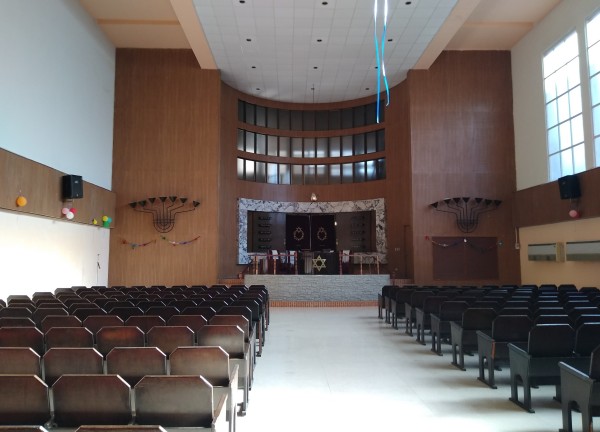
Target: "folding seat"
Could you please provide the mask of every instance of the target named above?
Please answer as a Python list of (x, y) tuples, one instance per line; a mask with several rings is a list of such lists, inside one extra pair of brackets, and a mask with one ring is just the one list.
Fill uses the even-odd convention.
[(88, 329), (84, 327), (52, 327), (45, 335), (46, 347), (47, 349), (54, 348), (64, 348), (69, 347), (73, 348), (92, 347), (94, 346), (94, 340), (93, 333)]
[(96, 343), (98, 351), (105, 357), (114, 347), (127, 347), (131, 346), (136, 347), (141, 347), (145, 346), (145, 335), (143, 331), (136, 327), (116, 326), (114, 327), (104, 327), (99, 330), (96, 335)]
[(26, 347), (2, 347), (0, 350), (0, 374), (22, 374), (42, 376), (41, 371), (41, 362), (40, 355), (30, 348)]
[(67, 374), (102, 374), (104, 370), (103, 359), (102, 355), (94, 348), (87, 347), (85, 348), (51, 348), (43, 355), (43, 361), (44, 381), (51, 387), (60, 376)]
[[(527, 345), (509, 344), (511, 395), (509, 400), (529, 412), (533, 412), (531, 401), (531, 390), (532, 386), (556, 385), (556, 397), (560, 400), (560, 373), (558, 365), (560, 361), (571, 361), (574, 357), (575, 333), (571, 326), (564, 324), (542, 324), (533, 326), (529, 334)], [(523, 385), (523, 402), (518, 399), (518, 383)]]
[(226, 351), (230, 359), (230, 363), (239, 367), (238, 389), (243, 389), (243, 399), (240, 412), (245, 415), (249, 398), (250, 382), (250, 365), (251, 359), (247, 347), (243, 330), (237, 326), (229, 325), (206, 325), (198, 332), (197, 337), (199, 346), (220, 346)]
[(411, 295), (410, 299), (405, 302), (405, 333), (412, 336), (413, 332), (412, 333), (413, 325), (416, 320), (416, 308), (421, 307), (424, 301), (427, 297), (435, 295), (434, 291), (426, 290), (415, 290)]
[(445, 302), (449, 299), (446, 295), (436, 295), (427, 297), (423, 302), (422, 307), (416, 307), (415, 310), (416, 341), (425, 346), (425, 330), (431, 329), (431, 313), (439, 314), (441, 304)]
[(55, 327), (82, 327), (82, 322), (76, 316), (70, 315), (65, 316), (59, 315), (51, 315), (44, 318), (41, 323), (41, 327), (42, 332), (46, 333), (50, 328)]
[(450, 322), (452, 354), (453, 358), (451, 364), (465, 371), (464, 362), (464, 353), (474, 351), (477, 347), (477, 330), (490, 330), (492, 327), (492, 323), (496, 316), (496, 310), (489, 308), (483, 308), (473, 307), (464, 311), (461, 322)]
[(0, 425), (43, 425), (51, 419), (48, 387), (37, 375), (24, 375), (0, 374)]
[(147, 345), (157, 347), (168, 356), (178, 347), (183, 346), (193, 346), (195, 341), (195, 334), (188, 326), (158, 326), (151, 328), (147, 335)]
[(227, 417), (230, 432), (235, 431), (236, 409), (236, 396), (238, 384), (239, 369), (238, 365), (231, 366), (228, 355), (221, 347), (215, 346), (198, 346), (194, 347), (179, 347), (170, 355), (170, 375), (200, 375), (206, 379), (213, 387), (215, 399), (225, 394), (228, 398), (227, 405)]
[(226, 426), (226, 409), (227, 397), (213, 398), (213, 388), (204, 378), (198, 375), (172, 376), (151, 376), (146, 376), (135, 386), (134, 390), (136, 405), (136, 424), (159, 424), (164, 427), (182, 427), (205, 428), (212, 430), (222, 430)]
[(462, 319), (462, 315), (469, 305), (466, 301), (461, 301), (454, 300), (448, 301), (442, 303), (438, 314), (434, 313), (431, 314), (431, 327), (432, 345), (431, 350), (440, 356), (442, 355), (441, 348), (442, 340), (450, 341), (450, 323), (454, 321), (460, 322)]
[(161, 350), (155, 347), (115, 347), (106, 355), (106, 372), (109, 374), (117, 374), (123, 378), (132, 388), (140, 379), (146, 375), (167, 375), (167, 357)]
[(261, 357), (262, 353), (262, 348), (264, 344), (266, 326), (264, 317), (261, 312), (260, 301), (252, 299), (246, 299), (242, 298), (241, 300), (237, 300), (232, 306), (243, 306), (247, 307), (251, 310), (252, 314), (252, 318), (251, 325), (255, 330), (257, 344), (256, 345), (256, 355)]
[(254, 366), (256, 362), (255, 349), (256, 345), (255, 340), (255, 334), (250, 325), (250, 321), (245, 317), (241, 315), (227, 315), (217, 314), (209, 321), (209, 325), (235, 325), (243, 330), (249, 358), (251, 359), (249, 373), (249, 387), (252, 388)]
[[(533, 324), (528, 315), (499, 315), (493, 320), (491, 331), (479, 330), (476, 332), (479, 358), (479, 375), (478, 379), (487, 385), (492, 388), (496, 388), (494, 372), (496, 368), (509, 360), (508, 347), (508, 343), (523, 343), (527, 341), (530, 330)], [(488, 379), (485, 378), (485, 374), (486, 366), (488, 371)]]
[(44, 351), (44, 336), (42, 332), (35, 327), (2, 327), (0, 330), (0, 347), (27, 347), (31, 348), (40, 355), (43, 355)]
[(130, 392), (130, 386), (118, 375), (107, 375), (91, 374), (73, 375), (67, 374), (61, 376), (52, 387), (54, 406), (54, 422), (58, 428), (75, 427), (83, 425), (128, 425), (132, 420), (132, 412)]

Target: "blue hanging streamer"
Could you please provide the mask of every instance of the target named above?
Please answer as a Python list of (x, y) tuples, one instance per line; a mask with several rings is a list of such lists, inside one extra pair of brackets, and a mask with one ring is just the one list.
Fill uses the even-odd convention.
[(376, 120), (378, 124), (380, 121), (380, 100), (379, 96), (381, 89), (381, 79), (383, 76), (383, 81), (386, 91), (386, 106), (389, 105), (389, 86), (385, 69), (384, 57), (385, 51), (385, 46), (387, 30), (388, 0), (384, 0), (384, 7), (383, 30), (380, 43), (379, 41), (377, 29), (378, 19), (378, 1), (374, 0), (374, 40), (376, 55), (377, 83)]

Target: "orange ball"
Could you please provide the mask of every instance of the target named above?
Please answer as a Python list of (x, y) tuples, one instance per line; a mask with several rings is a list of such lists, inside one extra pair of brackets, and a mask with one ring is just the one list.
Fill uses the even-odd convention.
[(19, 207), (23, 207), (27, 205), (27, 199), (23, 196), (19, 196), (16, 201), (16, 205)]

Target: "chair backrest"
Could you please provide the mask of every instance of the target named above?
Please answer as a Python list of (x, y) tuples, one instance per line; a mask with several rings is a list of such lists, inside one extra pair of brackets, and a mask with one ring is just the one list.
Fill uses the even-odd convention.
[(165, 354), (159, 349), (155, 347), (115, 347), (110, 351), (106, 357), (106, 372), (109, 374), (119, 374), (132, 388), (145, 375), (167, 375), (167, 359)]
[(66, 309), (59, 307), (40, 307), (33, 312), (32, 316), (34, 321), (39, 328), (43, 320), (46, 316), (53, 315), (63, 315), (65, 316), (70, 315)]
[(201, 328), (197, 335), (198, 343), (199, 346), (221, 346), (228, 354), (232, 358), (244, 358), (245, 352), (245, 339), (243, 330), (237, 326), (229, 325), (208, 325)]
[(183, 346), (193, 346), (195, 341), (195, 333), (188, 326), (158, 326), (152, 328), (147, 335), (148, 346), (155, 346), (168, 355), (178, 347)]
[(31, 318), (23, 317), (0, 317), (0, 327), (36, 327), (36, 325)]
[(528, 339), (528, 352), (531, 356), (540, 357), (562, 357), (572, 355), (575, 343), (575, 333), (571, 326), (566, 324), (539, 324), (532, 327)]
[(91, 316), (100, 315), (108, 315), (105, 310), (99, 307), (93, 307), (87, 306), (89, 307), (83, 307), (75, 309), (71, 314), (77, 316), (82, 322), (87, 318)]
[(414, 308), (422, 308), (424, 300), (428, 297), (434, 295), (434, 292), (432, 291), (419, 290), (415, 290), (411, 295), (410, 299), (408, 303), (409, 304)]
[(94, 347), (94, 340), (93, 333), (88, 329), (84, 327), (54, 327), (49, 329), (45, 336), (47, 349), (63, 347)]
[(172, 352), (169, 360), (170, 364), (170, 375), (202, 375), (212, 386), (227, 386), (228, 384), (230, 371), (229, 366), (229, 355), (219, 346), (197, 346), (193, 347), (180, 347)]
[(50, 328), (55, 327), (82, 327), (82, 323), (80, 319), (75, 316), (71, 315), (64, 316), (60, 315), (49, 315), (44, 318), (41, 323), (41, 327), (42, 332), (46, 333)]
[(534, 324), (567, 324), (571, 325), (573, 320), (567, 315), (539, 315), (534, 319)]
[(245, 317), (251, 324), (252, 321), (252, 313), (251, 309), (246, 306), (226, 306), (219, 311), (218, 315), (241, 315)]
[(63, 374), (103, 374), (103, 357), (95, 348), (51, 348), (45, 354), (43, 358), (44, 370), (44, 380), (50, 387)]
[(110, 314), (115, 315), (122, 319), (124, 323), (130, 316), (143, 315), (145, 314), (140, 308), (132, 306), (116, 307), (110, 310)]
[(44, 336), (42, 332), (35, 327), (2, 327), (0, 330), (0, 347), (30, 347), (41, 356), (44, 352)]
[(145, 344), (145, 335), (143, 331), (136, 327), (118, 326), (113, 327), (104, 327), (100, 329), (96, 335), (97, 347), (98, 351), (105, 356), (115, 347), (143, 347)]
[(578, 327), (576, 331), (574, 352), (578, 355), (587, 357), (590, 356), (593, 350), (600, 345), (600, 323), (584, 323)]
[(0, 349), (0, 374), (24, 374), (41, 376), (41, 366), (40, 355), (30, 348), (26, 347), (4, 347)]
[(31, 309), (24, 306), (23, 307), (19, 306), (10, 306), (0, 309), (0, 317), (21, 317), (32, 318), (32, 313)]
[(199, 375), (159, 376), (147, 375), (139, 381), (134, 390), (136, 405), (136, 424), (159, 424), (164, 427), (210, 427), (213, 421), (213, 389), (209, 382)]
[(212, 316), (216, 315), (216, 310), (209, 306), (196, 306), (194, 307), (188, 307), (184, 309), (181, 313), (181, 315), (202, 315), (205, 319), (209, 320)]
[(67, 374), (61, 376), (52, 387), (54, 406), (54, 421), (58, 427), (76, 427), (82, 425), (91, 424), (128, 425), (132, 419), (130, 387), (120, 376), (111, 374), (103, 375), (96, 374), (74, 375)]
[(142, 316), (132, 316), (128, 318), (125, 322), (125, 326), (132, 326), (140, 328), (143, 332), (148, 333), (151, 328), (158, 326), (166, 326), (166, 321), (158, 315), (144, 315)]
[(9, 375), (0, 375), (0, 425), (31, 425), (33, 424), (42, 425), (49, 421), (51, 416), (50, 412), (49, 395), (48, 386), (36, 375)]
[(462, 326), (463, 330), (490, 330), (492, 327), (492, 323), (496, 316), (496, 311), (491, 308), (476, 308), (469, 308), (464, 311), (462, 318)]
[(600, 346), (592, 350), (589, 372), (589, 377), (597, 381), (600, 380)]
[(146, 315), (157, 315), (167, 321), (174, 315), (180, 314), (180, 310), (173, 306), (151, 306), (146, 311)]
[(456, 301), (452, 300), (443, 302), (440, 306), (439, 316), (441, 320), (446, 321), (455, 321), (460, 322), (462, 318), (462, 315), (469, 305), (466, 301)]
[(433, 313), (437, 315), (439, 312), (442, 303), (448, 300), (448, 296), (434, 295), (428, 297), (424, 299), (422, 306), (422, 310), (427, 314)]
[(95, 334), (103, 327), (109, 327), (124, 326), (124, 321), (116, 315), (93, 315), (89, 316), (83, 320), (83, 326), (87, 328)]
[(249, 341), (250, 332), (250, 321), (245, 317), (241, 315), (226, 315), (216, 314), (209, 322), (210, 325), (235, 325), (241, 328), (244, 332), (245, 341)]
[(497, 342), (526, 342), (528, 339), (529, 332), (533, 324), (531, 319), (526, 315), (498, 315), (494, 320), (492, 324), (492, 338)]
[(201, 315), (174, 315), (168, 321), (167, 325), (172, 326), (186, 326), (193, 330), (192, 331), (196, 332), (204, 326), (208, 324), (208, 320)]

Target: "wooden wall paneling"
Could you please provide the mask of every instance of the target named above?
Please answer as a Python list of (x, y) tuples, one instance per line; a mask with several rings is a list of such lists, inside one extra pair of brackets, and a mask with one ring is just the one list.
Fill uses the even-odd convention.
[[(0, 148), (0, 182), (3, 186), (0, 190), (0, 208), (12, 211), (55, 219), (65, 219), (61, 212), (64, 206), (77, 208), (76, 217), (69, 223), (79, 223), (91, 225), (94, 218), (101, 224), (102, 215), (114, 215), (116, 195), (110, 191), (85, 181), (83, 186), (84, 192), (83, 198), (69, 201), (63, 201), (62, 196), (61, 177), (66, 174), (59, 171)], [(17, 207), (16, 200), (21, 193), (27, 200), (27, 205), (23, 207)], [(112, 217), (114, 225), (118, 222), (116, 218)]]
[(578, 174), (581, 192), (581, 197), (576, 200), (561, 200), (557, 181), (552, 182), (518, 191), (515, 194), (514, 222), (516, 227), (522, 227), (548, 224), (572, 220), (569, 215), (570, 209), (578, 209), (583, 218), (600, 217), (600, 211), (600, 176), (600, 167)]
[[(217, 259), (220, 245), (218, 211), (219, 200), (218, 181), (220, 150), (219, 144), (220, 78), (218, 71), (200, 70), (191, 50), (153, 50), (119, 49), (117, 53), (115, 96), (115, 132), (113, 166), (113, 188), (118, 195), (116, 214), (120, 222), (112, 233), (111, 241), (109, 283), (115, 285), (132, 285), (217, 283)], [(184, 196), (191, 200), (198, 200), (202, 203), (196, 210), (176, 215), (174, 228), (170, 233), (160, 234), (154, 229), (150, 215), (134, 211), (128, 204), (148, 197), (169, 195)], [(198, 240), (185, 245), (174, 245), (170, 243), (189, 241), (199, 236)]]
[(424, 237), (461, 235), (452, 216), (435, 211), (428, 205), (443, 198), (457, 196), (477, 196), (503, 200), (500, 209), (484, 214), (475, 235), (497, 237), (503, 246), (499, 248), (499, 276), (497, 280), (480, 282), (514, 283), (520, 280), (518, 254), (512, 247), (514, 243), (514, 231), (511, 219), (512, 209), (512, 198), (515, 188), (514, 147), (512, 112), (510, 52), (444, 52), (428, 71), (410, 71), (408, 77), (411, 130), (413, 206), (415, 265), (415, 283), (433, 283), (431, 243)]

